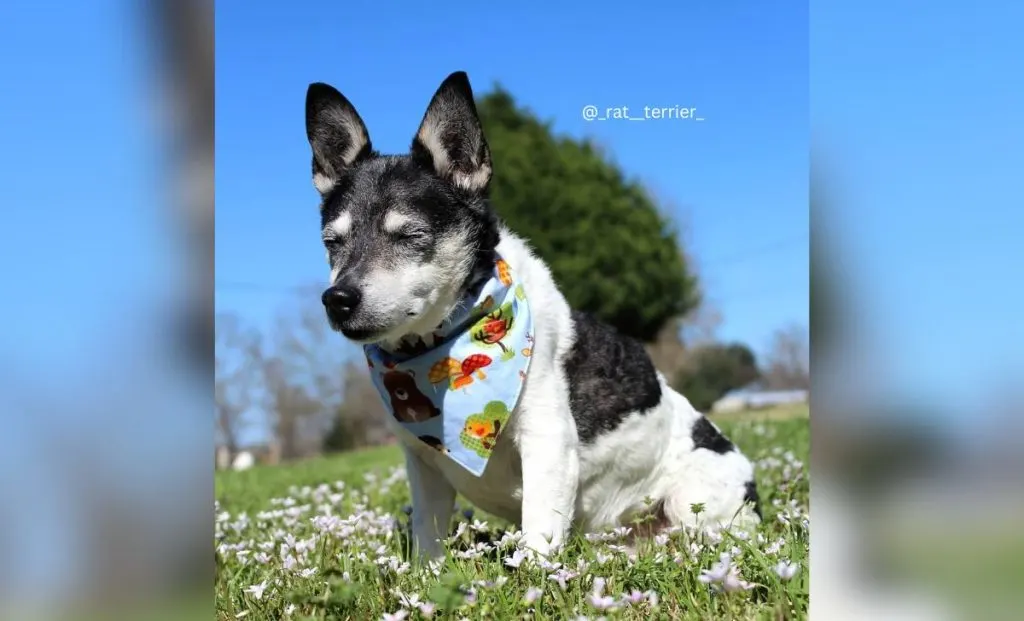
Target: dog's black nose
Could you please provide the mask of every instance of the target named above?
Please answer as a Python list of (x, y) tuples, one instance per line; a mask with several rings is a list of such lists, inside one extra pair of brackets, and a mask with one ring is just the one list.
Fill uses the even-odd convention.
[(332, 286), (324, 291), (322, 295), (322, 302), (327, 310), (336, 316), (343, 319), (351, 315), (354, 310), (359, 304), (361, 297), (359, 290), (348, 286)]

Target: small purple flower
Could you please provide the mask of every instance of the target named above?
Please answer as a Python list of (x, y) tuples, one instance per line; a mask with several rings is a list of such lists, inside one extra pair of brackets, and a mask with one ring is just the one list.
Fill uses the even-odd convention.
[(576, 577), (578, 575), (563, 568), (548, 577), (550, 579), (556, 581), (564, 592), (567, 588), (567, 581)]
[(595, 593), (590, 595), (589, 602), (593, 607), (599, 610), (609, 610), (615, 607), (617, 603), (614, 597), (610, 596), (602, 596)]
[(645, 594), (637, 590), (633, 590), (628, 594), (623, 596), (624, 601), (628, 602), (630, 604), (638, 604), (642, 602), (646, 598)]

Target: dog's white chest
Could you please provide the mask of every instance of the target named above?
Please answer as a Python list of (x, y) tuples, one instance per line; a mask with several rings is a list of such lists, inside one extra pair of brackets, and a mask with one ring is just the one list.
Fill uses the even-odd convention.
[(403, 437), (403, 441), (430, 466), (438, 470), (457, 492), (478, 508), (513, 523), (518, 523), (521, 518), (522, 480), (520, 458), (512, 438), (504, 435), (496, 445), (485, 470), (481, 476), (475, 476), (460, 465), (436, 450), (417, 440), (409, 441)]

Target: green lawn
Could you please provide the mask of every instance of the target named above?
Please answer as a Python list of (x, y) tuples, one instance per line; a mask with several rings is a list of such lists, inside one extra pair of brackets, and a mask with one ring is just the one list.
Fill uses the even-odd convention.
[[(382, 447), (288, 465), (217, 474), (217, 619), (410, 619), (425, 618), (478, 619), (788, 619), (805, 618), (808, 601), (808, 480), (809, 424), (805, 410), (715, 420), (758, 465), (758, 481), (766, 520), (757, 533), (676, 532), (640, 542), (635, 551), (621, 545), (618, 533), (577, 534), (557, 559), (537, 562), (527, 560), (515, 568), (515, 542), (502, 523), (478, 512), (469, 519), (463, 514), (447, 560), (439, 565), (420, 567), (407, 563), (404, 508), (409, 501), (400, 452), (396, 447)], [(790, 579), (782, 577), (784, 560), (800, 566)], [(713, 574), (710, 585), (700, 579), (708, 571)]]

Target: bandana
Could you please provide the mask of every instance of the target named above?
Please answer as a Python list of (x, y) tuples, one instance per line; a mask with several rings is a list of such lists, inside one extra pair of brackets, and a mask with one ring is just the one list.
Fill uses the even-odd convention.
[(425, 340), (420, 337), (405, 337), (397, 347), (386, 349), (378, 345), (364, 346), (371, 377), (386, 407), (401, 425), (421, 441), (441, 452), (476, 476), (482, 474), (493, 449), (518, 401), (531, 359), (533, 340), (532, 316), (523, 285), (516, 281), (509, 265), (500, 257), (496, 262), (493, 274), (476, 295), (467, 299)]

